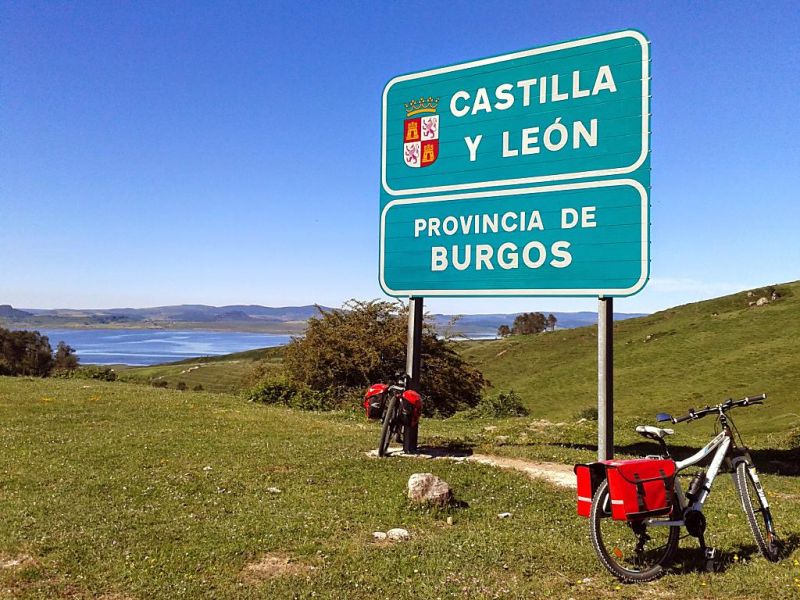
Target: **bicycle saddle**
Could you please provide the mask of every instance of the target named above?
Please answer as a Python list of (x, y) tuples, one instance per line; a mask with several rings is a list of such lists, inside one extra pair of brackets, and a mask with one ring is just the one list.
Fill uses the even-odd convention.
[(656, 439), (663, 439), (667, 435), (673, 435), (675, 430), (667, 428), (662, 428), (646, 425), (641, 425), (636, 427), (636, 432), (647, 438)]

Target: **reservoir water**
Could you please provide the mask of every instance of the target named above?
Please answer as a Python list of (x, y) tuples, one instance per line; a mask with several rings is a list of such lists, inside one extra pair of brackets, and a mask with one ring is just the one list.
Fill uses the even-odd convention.
[(290, 335), (238, 332), (228, 332), (189, 330), (121, 329), (39, 329), (40, 333), (47, 336), (54, 351), (59, 341), (63, 341), (75, 349), (81, 364), (121, 364), (142, 366), (176, 361), (203, 356), (221, 355), (248, 350), (283, 345), (290, 341)]

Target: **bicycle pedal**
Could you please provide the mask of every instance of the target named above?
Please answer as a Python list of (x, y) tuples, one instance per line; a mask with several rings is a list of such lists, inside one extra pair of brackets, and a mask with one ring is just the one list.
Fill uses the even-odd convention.
[(714, 548), (705, 548), (704, 553), (705, 563), (704, 567), (706, 572), (719, 572), (723, 567), (720, 553)]

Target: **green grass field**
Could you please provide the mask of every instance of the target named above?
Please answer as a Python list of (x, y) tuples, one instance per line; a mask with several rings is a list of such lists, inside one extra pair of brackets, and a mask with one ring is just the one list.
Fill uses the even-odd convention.
[[(0, 378), (0, 597), (19, 598), (370, 598), (798, 598), (800, 517), (800, 485), (797, 478), (766, 474), (763, 481), (771, 497), (777, 522), (790, 544), (790, 557), (774, 565), (757, 556), (728, 478), (721, 478), (708, 505), (709, 541), (725, 552), (729, 560), (723, 574), (699, 573), (694, 566), (696, 542), (686, 539), (676, 570), (657, 582), (640, 586), (620, 585), (602, 571), (588, 544), (587, 521), (575, 515), (573, 492), (487, 466), (397, 458), (378, 461), (363, 454), (375, 445), (378, 429), (357, 413), (313, 414), (251, 404), (227, 394), (185, 393), (123, 383)], [(543, 427), (533, 418), (498, 421), (496, 430), (486, 431), (487, 421), (423, 421), (421, 443), (464, 444), (482, 452), (513, 453), (525, 450), (556, 460), (591, 456), (591, 450), (564, 443), (592, 439), (592, 424)], [(410, 507), (404, 497), (405, 481), (414, 471), (431, 471), (447, 480), (467, 507), (435, 511)], [(413, 536), (409, 542), (387, 544), (372, 542), (372, 531), (405, 526)], [(260, 577), (247, 567), (271, 557), (288, 572), (275, 577)], [(514, 516), (500, 520), (497, 514), (508, 511)]]
[[(799, 390), (800, 283), (778, 286), (784, 297), (764, 307), (750, 307), (746, 293), (681, 307), (615, 325), (616, 447), (619, 456), (638, 456), (656, 450), (632, 431), (662, 409), (676, 413), (732, 396), (768, 391), (768, 404), (732, 413), (761, 470), (780, 532), (788, 542), (788, 556), (778, 564), (767, 563), (756, 552), (728, 477), (720, 477), (707, 507), (708, 541), (726, 555), (725, 572), (710, 575), (697, 570), (697, 541), (685, 538), (676, 567), (664, 579), (645, 585), (621, 585), (602, 570), (588, 543), (588, 522), (575, 515), (574, 492), (488, 466), (397, 458), (378, 461), (364, 455), (376, 445), (377, 425), (365, 421), (361, 412), (310, 413), (246, 403), (236, 391), (260, 359), (270, 372), (282, 369), (280, 348), (143, 368), (119, 369), (120, 381), (0, 379), (0, 598), (306, 598), (800, 598), (800, 441)], [(423, 420), (419, 442), (424, 445), (569, 464), (592, 460), (596, 452), (596, 421), (577, 422), (579, 414), (596, 403), (596, 331), (585, 328), (496, 341), (464, 343), (460, 350), (484, 372), (497, 391), (516, 390), (532, 413), (527, 418), (491, 420)], [(403, 496), (409, 474), (429, 470), (449, 481), (465, 507), (442, 510), (412, 508)], [(677, 425), (672, 447), (681, 458), (711, 438), (714, 421)], [(413, 539), (397, 544), (375, 543), (370, 533), (394, 527), (409, 528)], [(203, 393), (150, 387), (155, 378), (205, 388)]]

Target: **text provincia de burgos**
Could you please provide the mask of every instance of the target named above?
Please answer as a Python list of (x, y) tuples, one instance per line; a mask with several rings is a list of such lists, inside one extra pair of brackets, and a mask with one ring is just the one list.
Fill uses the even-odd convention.
[[(498, 244), (481, 243), (469, 244), (435, 245), (431, 247), (430, 271), (435, 272), (451, 270), (464, 271), (471, 268), (477, 271), (498, 269), (513, 270), (523, 267), (537, 269), (548, 263), (553, 268), (565, 268), (572, 264), (571, 243), (565, 240), (556, 241), (547, 246), (537, 240), (531, 240), (522, 246), (508, 241)], [(483, 235), (521, 232), (544, 231), (545, 227), (540, 210), (527, 211), (513, 211), (440, 217), (415, 218), (413, 226), (415, 238), (440, 238), (461, 235), (479, 234)], [(568, 207), (560, 209), (560, 226), (562, 230), (581, 228), (593, 228), (597, 227), (595, 206), (583, 206), (576, 208)]]

